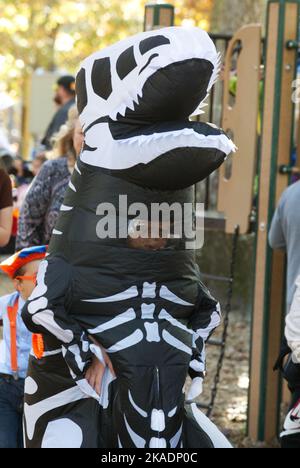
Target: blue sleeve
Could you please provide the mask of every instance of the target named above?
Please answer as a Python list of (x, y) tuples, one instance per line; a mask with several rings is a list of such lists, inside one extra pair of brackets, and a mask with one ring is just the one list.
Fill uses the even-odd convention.
[(277, 249), (286, 250), (286, 240), (283, 229), (283, 223), (282, 214), (284, 205), (285, 193), (279, 203), (278, 207), (275, 212), (271, 225), (269, 233), (269, 243), (272, 249)]
[(0, 297), (0, 320), (3, 320), (3, 318), (7, 308), (7, 300), (5, 295), (4, 297)]

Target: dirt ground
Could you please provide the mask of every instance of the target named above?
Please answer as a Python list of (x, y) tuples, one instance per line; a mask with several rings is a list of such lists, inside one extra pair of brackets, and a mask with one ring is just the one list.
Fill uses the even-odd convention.
[[(212, 420), (222, 431), (236, 448), (277, 448), (279, 443), (276, 439), (272, 445), (259, 443), (255, 443), (246, 436), (247, 432), (247, 404), (249, 384), (249, 364), (250, 342), (250, 322), (242, 317), (240, 313), (232, 312), (230, 318), (229, 332), (228, 336), (224, 363), (220, 381), (218, 394), (212, 416)], [(200, 400), (205, 402), (209, 401), (210, 391), (214, 376), (214, 372), (220, 351), (217, 347), (209, 345), (207, 349), (207, 370), (208, 374), (204, 389), (204, 394)], [(222, 327), (221, 326), (212, 338), (220, 338)]]
[[(213, 420), (229, 439), (235, 447), (242, 448), (264, 448), (266, 445), (258, 444), (253, 444), (246, 436), (247, 412), (247, 402), (249, 379), (249, 358), (250, 336), (250, 323), (240, 313), (232, 312), (230, 318), (229, 333), (227, 342), (226, 353), (216, 402), (212, 417)], [(208, 373), (204, 388), (204, 393), (200, 399), (202, 403), (208, 402), (213, 379), (219, 354), (219, 348), (211, 345), (207, 349), (207, 367)], [(0, 275), (0, 295), (6, 294), (12, 291), (11, 283), (2, 275)], [(222, 327), (217, 331), (213, 338), (220, 338)], [(275, 441), (273, 447), (278, 446)]]
[[(246, 433), (247, 413), (247, 396), (249, 381), (249, 326), (241, 317), (233, 313), (231, 317), (225, 357), (218, 392), (212, 417), (213, 421), (219, 426), (234, 445), (242, 445)], [(215, 373), (216, 363), (219, 357), (220, 350), (217, 346), (208, 345), (207, 350), (207, 378), (204, 387), (204, 394), (200, 401), (208, 402), (210, 397), (210, 393)], [(213, 338), (220, 338), (222, 328), (214, 334)]]

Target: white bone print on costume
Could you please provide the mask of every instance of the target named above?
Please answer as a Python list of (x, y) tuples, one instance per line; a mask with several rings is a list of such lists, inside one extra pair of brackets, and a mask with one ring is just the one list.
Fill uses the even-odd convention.
[(163, 432), (165, 429), (166, 425), (165, 420), (165, 416), (163, 410), (152, 409), (151, 420), (151, 429), (156, 432)]
[(37, 325), (43, 327), (58, 338), (58, 339), (64, 343), (70, 343), (74, 338), (74, 333), (70, 330), (66, 330), (61, 328), (55, 320), (53, 311), (47, 309), (33, 315), (32, 321)]
[(83, 434), (82, 430), (79, 425), (69, 419), (65, 418), (60, 418), (62, 419), (55, 420), (48, 423), (43, 439), (42, 444), (42, 448), (81, 448), (83, 440)]
[(47, 260), (44, 260), (40, 265), (37, 277), (37, 285), (28, 300), (29, 301), (27, 310), (32, 316), (32, 322), (37, 325), (43, 327), (57, 338), (64, 343), (70, 343), (74, 339), (74, 335), (72, 331), (63, 329), (57, 322), (53, 311), (48, 308), (49, 302), (47, 297), (48, 289), (46, 282), (46, 275), (49, 264)]
[(28, 310), (30, 314), (34, 314), (40, 310), (45, 309), (47, 308), (48, 302), (47, 298), (45, 297), (41, 297), (29, 303)]
[(211, 317), (211, 320), (209, 324), (206, 328), (197, 330), (196, 335), (200, 336), (204, 341), (208, 341), (207, 340), (212, 331), (220, 325), (221, 321), (221, 311), (220, 306), (218, 303), (216, 311), (214, 311)]
[(123, 301), (125, 300), (132, 299), (138, 296), (138, 290), (136, 286), (134, 286), (125, 291), (112, 296), (102, 298), (94, 299), (85, 299), (81, 300), (84, 302), (97, 303), (107, 303)]
[(162, 309), (159, 315), (159, 319), (164, 320), (166, 320), (172, 324), (173, 326), (185, 331), (190, 334), (192, 335), (194, 334), (193, 330), (190, 329), (186, 326), (180, 322), (176, 319), (171, 316), (165, 309)]
[[(149, 304), (142, 302), (141, 307), (141, 318), (144, 322), (145, 336), (147, 342), (159, 342), (163, 340), (175, 348), (192, 355), (190, 348), (166, 331), (164, 331), (160, 337), (159, 324), (166, 320), (173, 326), (193, 335), (193, 331), (173, 317), (163, 308), (156, 319), (155, 314), (156, 304)], [(166, 286), (161, 286), (157, 295), (157, 283), (144, 282), (141, 295), (141, 300), (161, 298), (170, 303), (174, 303), (186, 307), (190, 307), (194, 305), (180, 298), (169, 290)], [(132, 308), (93, 329), (88, 329), (89, 333), (95, 335), (107, 332), (112, 329), (123, 325), (136, 319), (137, 315), (133, 308)], [(133, 286), (121, 293), (117, 293), (111, 296), (94, 299), (83, 299), (82, 302), (97, 303), (109, 303), (120, 302), (138, 297), (139, 293), (137, 286)], [(116, 343), (107, 350), (108, 353), (112, 353), (119, 352), (130, 347), (134, 346), (144, 339), (144, 335), (141, 329), (137, 329), (135, 332)]]
[(56, 235), (60, 236), (64, 233), (63, 232), (56, 229), (53, 229), (52, 234), (52, 235)]
[(114, 345), (107, 349), (108, 354), (109, 353), (114, 353), (119, 352), (130, 347), (134, 346), (139, 343), (143, 340), (144, 336), (142, 331), (138, 329), (132, 334), (123, 340), (122, 340), (118, 342)]
[(162, 286), (159, 294), (161, 298), (174, 303), (184, 306), (193, 306), (194, 304), (189, 303), (183, 300), (170, 291), (166, 286)]
[(62, 204), (60, 210), (60, 211), (67, 212), (73, 210), (74, 207), (70, 206), (69, 206)]
[(181, 426), (177, 433), (175, 434), (173, 438), (171, 438), (170, 443), (171, 448), (177, 448), (180, 440), (181, 439), (182, 431), (183, 427)]
[(148, 413), (141, 409), (134, 401), (131, 393), (129, 389), (128, 394), (129, 400), (131, 404), (136, 411), (137, 412), (144, 418), (146, 418), (148, 417)]
[(146, 440), (141, 437), (136, 433), (134, 431), (130, 426), (125, 415), (124, 414), (124, 419), (127, 431), (132, 441), (137, 448), (145, 448), (146, 444)]
[(141, 308), (142, 312), (142, 319), (145, 320), (152, 320), (154, 319), (155, 305), (156, 304), (142, 304)]
[(48, 289), (46, 284), (45, 283), (45, 277), (47, 270), (48, 266), (48, 262), (49, 261), (45, 260), (40, 263), (40, 264), (37, 277), (37, 285), (29, 298), (29, 302), (42, 296), (46, 293)]
[(174, 417), (177, 411), (177, 407), (176, 407), (168, 413), (168, 417), (170, 418)]
[[(151, 304), (141, 303), (141, 318), (145, 321), (144, 326), (146, 334), (146, 341), (151, 342), (160, 342), (162, 339), (175, 348), (180, 349), (185, 353), (187, 347), (177, 339), (168, 333), (160, 335), (159, 331), (158, 320), (154, 317), (156, 306), (154, 303)], [(90, 334), (100, 334), (135, 320), (137, 316), (133, 308), (131, 308), (114, 318), (92, 329), (88, 330)], [(83, 299), (82, 302), (99, 303), (106, 303), (121, 302), (126, 300), (135, 298), (139, 296), (138, 287), (134, 286), (120, 293), (115, 294), (111, 296), (94, 299)], [(112, 353), (118, 352), (138, 344), (144, 337), (143, 332), (139, 329), (127, 337), (126, 337), (108, 349), (107, 352)], [(189, 307), (193, 305), (176, 296), (166, 286), (161, 286), (158, 296), (166, 300), (183, 306)], [(157, 318), (161, 321), (167, 320), (170, 324), (193, 335), (193, 331), (188, 329), (185, 325), (175, 319), (163, 308)], [(144, 282), (141, 297), (143, 299), (156, 299), (157, 284)]]
[(100, 325), (97, 327), (93, 329), (88, 329), (89, 333), (94, 334), (98, 334), (116, 327), (129, 322), (135, 319), (136, 317), (135, 311), (132, 309), (128, 309), (127, 311), (102, 325)]
[(159, 335), (159, 331), (158, 324), (156, 323), (149, 323), (147, 322), (143, 325), (145, 326), (146, 334), (146, 340), (151, 343), (152, 342), (160, 342), (161, 340)]
[(167, 448), (167, 443), (165, 439), (161, 438), (153, 438), (150, 440), (150, 444), (149, 447), (152, 448)]
[(77, 192), (77, 191), (73, 183), (70, 181), (69, 184), (70, 189), (75, 192)]
[(198, 409), (196, 404), (194, 402), (191, 406), (192, 413), (195, 419), (204, 432), (208, 435), (216, 449), (233, 449), (230, 443), (216, 426)]
[(163, 330), (162, 335), (163, 339), (171, 346), (187, 354), (192, 355), (192, 351), (190, 347), (187, 346), (168, 332), (169, 331)]
[(79, 170), (77, 162), (76, 161), (75, 167), (74, 167), (76, 171), (79, 175), (82, 175), (81, 171)]
[[(34, 433), (36, 424), (40, 417), (46, 413), (52, 410), (57, 408), (82, 399), (88, 398), (80, 389), (78, 386), (72, 388), (57, 394), (53, 396), (39, 402), (33, 405), (29, 405), (25, 403), (24, 408), (24, 412), (27, 429), (27, 434), (29, 439), (32, 440)], [(28, 414), (30, 410), (30, 415)]]
[(156, 283), (151, 283), (145, 282), (143, 286), (143, 290), (142, 297), (144, 299), (148, 298), (152, 299), (156, 297)]
[(27, 377), (25, 380), (25, 388), (24, 392), (28, 395), (33, 395), (37, 392), (38, 388), (38, 386), (34, 379), (31, 377)]

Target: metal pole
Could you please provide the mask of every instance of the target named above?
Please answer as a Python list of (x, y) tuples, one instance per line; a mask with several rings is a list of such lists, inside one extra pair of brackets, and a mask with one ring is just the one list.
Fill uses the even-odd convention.
[(144, 31), (150, 31), (155, 29), (159, 29), (165, 27), (169, 27), (174, 25), (175, 14), (175, 10), (174, 6), (168, 3), (150, 3), (145, 6)]
[(23, 83), (23, 92), (22, 114), (21, 133), (22, 137), (21, 144), (21, 152), (22, 156), (25, 160), (29, 160), (30, 151), (30, 147), (31, 139), (29, 127), (29, 118), (30, 96), (30, 82), (31, 78), (28, 72), (25, 72)]

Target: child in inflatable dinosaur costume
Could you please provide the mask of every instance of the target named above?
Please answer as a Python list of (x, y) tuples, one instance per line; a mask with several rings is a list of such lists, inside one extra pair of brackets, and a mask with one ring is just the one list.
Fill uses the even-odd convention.
[[(220, 60), (213, 43), (205, 32), (199, 29), (169, 28), (156, 31), (139, 34), (92, 55), (83, 62), (76, 81), (77, 103), (85, 137), (85, 143), (67, 192), (49, 250), (49, 255), (40, 267), (37, 286), (23, 312), (24, 319), (30, 330), (43, 335), (45, 351), (40, 362), (32, 357), (25, 395), (25, 425), (27, 445), (48, 447), (63, 444), (75, 447), (93, 447), (97, 445), (97, 417), (93, 390), (83, 377), (94, 352), (102, 359), (97, 343), (106, 350), (112, 362), (116, 375), (110, 432), (111, 440), (105, 442), (106, 446), (125, 448), (159, 448), (200, 447), (208, 428), (201, 428), (201, 414), (194, 405), (185, 410), (183, 388), (189, 371), (192, 378), (190, 399), (201, 393), (205, 362), (205, 342), (220, 321), (220, 311), (218, 305), (201, 282), (194, 251), (185, 248), (184, 239), (147, 239), (141, 242), (129, 233), (147, 220), (133, 207), (165, 203), (181, 205), (194, 202), (192, 186), (216, 170), (236, 147), (222, 131), (207, 124), (189, 121), (189, 117), (200, 108), (217, 78)], [(115, 210), (118, 227), (116, 236), (102, 237), (101, 230), (111, 206)], [(102, 407), (107, 408), (109, 399), (107, 389), (112, 377), (106, 376), (101, 397)], [(61, 351), (64, 363), (55, 381), (46, 366), (55, 371)], [(121, 196), (125, 196), (132, 211), (126, 213), (119, 205)]]

